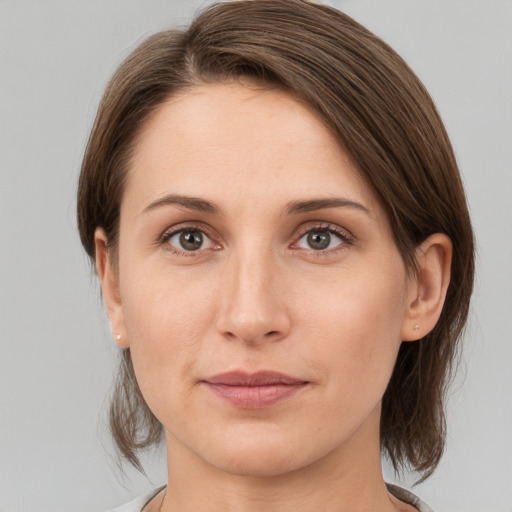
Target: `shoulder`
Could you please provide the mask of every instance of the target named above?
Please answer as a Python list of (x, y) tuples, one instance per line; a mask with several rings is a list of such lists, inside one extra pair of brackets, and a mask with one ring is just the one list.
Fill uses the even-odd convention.
[(111, 509), (106, 512), (141, 512), (145, 505), (165, 487), (161, 485), (161, 487), (154, 489), (150, 492), (144, 495), (139, 497), (132, 501), (121, 506)]
[(418, 497), (416, 495), (409, 491), (396, 485), (387, 483), (386, 485), (389, 492), (394, 496), (400, 500), (413, 506), (420, 512), (434, 512), (431, 508)]

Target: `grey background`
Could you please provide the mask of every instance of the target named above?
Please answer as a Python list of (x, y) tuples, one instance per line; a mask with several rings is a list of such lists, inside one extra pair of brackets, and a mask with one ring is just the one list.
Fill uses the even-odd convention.
[[(121, 503), (165, 480), (163, 456), (150, 456), (146, 478), (129, 470), (123, 478), (110, 458), (111, 448), (104, 424), (105, 400), (114, 372), (117, 351), (110, 337), (99, 294), (75, 230), (74, 197), (79, 166), (89, 128), (106, 81), (123, 57), (146, 35), (173, 24), (184, 24), (202, 2), (169, 0), (44, 0), (0, 0), (0, 503), (1, 512), (99, 511)], [(512, 176), (512, 2), (508, 0), (348, 0), (331, 2), (383, 37), (407, 60), (427, 86), (437, 104), (451, 136), (463, 174), (478, 240), (478, 279), (461, 368), (450, 398), (448, 450), (436, 475), (415, 490), (439, 512), (512, 512), (512, 324), (512, 271)]]

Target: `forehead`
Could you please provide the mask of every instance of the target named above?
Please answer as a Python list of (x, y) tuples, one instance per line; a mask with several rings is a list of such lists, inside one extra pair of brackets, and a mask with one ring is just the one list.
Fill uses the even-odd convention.
[(309, 196), (347, 195), (364, 202), (373, 210), (376, 202), (374, 195), (336, 139), (317, 114), (285, 91), (232, 83), (198, 86), (172, 98), (160, 106), (144, 126), (139, 135), (130, 167), (125, 195), (142, 204), (169, 193), (180, 193), (205, 197), (217, 201), (233, 201), (243, 195), (245, 203), (252, 197), (255, 201), (282, 202)]

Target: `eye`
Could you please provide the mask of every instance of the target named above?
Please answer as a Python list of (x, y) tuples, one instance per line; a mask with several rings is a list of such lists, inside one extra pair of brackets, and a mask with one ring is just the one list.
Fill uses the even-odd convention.
[(347, 242), (349, 242), (348, 236), (331, 228), (321, 227), (323, 228), (317, 228), (311, 229), (304, 233), (296, 243), (297, 247), (304, 249), (316, 251), (325, 251), (335, 249)]
[(166, 242), (178, 251), (192, 252), (204, 249), (211, 248), (213, 244), (212, 240), (201, 230), (194, 228), (187, 229), (183, 229), (167, 235)]

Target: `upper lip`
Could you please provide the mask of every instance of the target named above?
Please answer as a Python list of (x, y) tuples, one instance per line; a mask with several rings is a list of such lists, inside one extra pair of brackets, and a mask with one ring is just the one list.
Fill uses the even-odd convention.
[(250, 373), (242, 371), (232, 371), (216, 375), (205, 379), (205, 381), (211, 384), (237, 386), (261, 386), (281, 384), (282, 385), (292, 385), (305, 384), (307, 381), (295, 378), (279, 372), (264, 370), (253, 373)]

